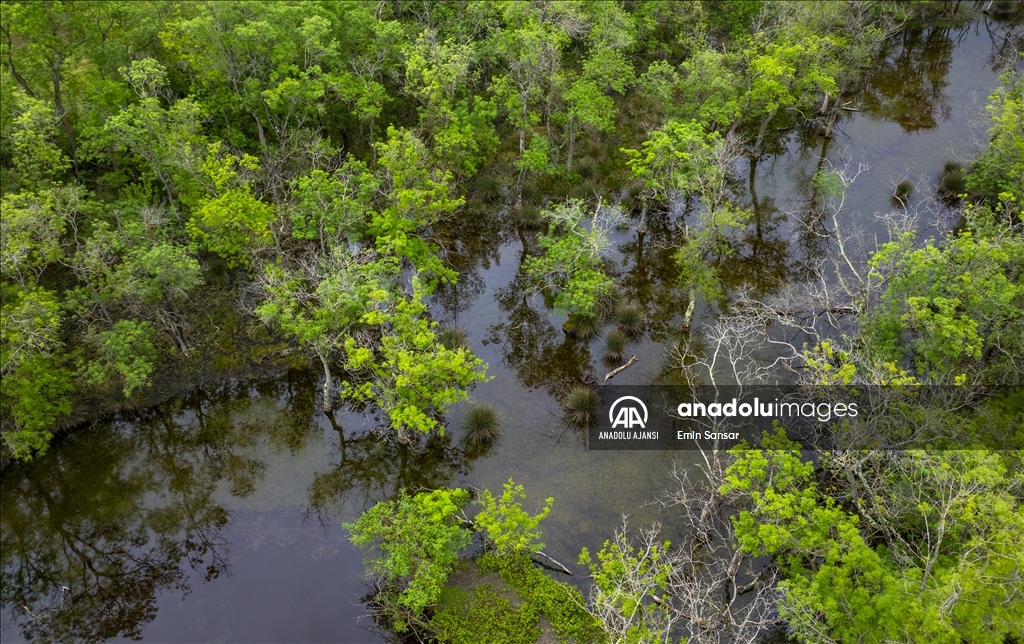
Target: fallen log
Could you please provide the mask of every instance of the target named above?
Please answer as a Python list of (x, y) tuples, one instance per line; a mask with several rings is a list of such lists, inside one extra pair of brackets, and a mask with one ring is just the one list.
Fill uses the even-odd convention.
[(629, 367), (638, 362), (638, 358), (634, 354), (631, 359), (626, 363), (622, 366), (618, 367), (607, 374), (604, 379), (604, 382), (606, 382), (613, 377), (622, 371)]
[(533, 558), (534, 562), (547, 568), (564, 573), (570, 576), (574, 576), (572, 572), (567, 567), (541, 551), (537, 551), (535, 554), (542, 556), (557, 567), (550, 566)]

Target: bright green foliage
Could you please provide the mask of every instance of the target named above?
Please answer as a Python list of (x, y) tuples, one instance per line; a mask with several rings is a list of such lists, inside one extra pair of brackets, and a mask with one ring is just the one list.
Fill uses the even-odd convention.
[(396, 296), (382, 289), (373, 290), (370, 294), (372, 309), (362, 316), (360, 322), (380, 327), (383, 335), (378, 346), (365, 346), (352, 337), (345, 338), (346, 369), (356, 374), (362, 373), (368, 376), (366, 382), (346, 382), (341, 395), (352, 400), (375, 404), (387, 414), (391, 427), (398, 431), (401, 439), (406, 440), (408, 430), (429, 433), (440, 426), (434, 415), (443, 412), (446, 407), (467, 397), (466, 387), (485, 378), (485, 369), (481, 360), (463, 348), (449, 349), (439, 342), (434, 331), (436, 324), (425, 317), (427, 308), (423, 301), (418, 279), (414, 279), (414, 292), (411, 298)]
[(517, 596), (529, 605), (537, 613), (547, 617), (560, 641), (574, 641), (581, 644), (607, 642), (607, 637), (598, 620), (586, 610), (584, 599), (580, 592), (572, 585), (556, 581), (535, 566), (526, 555), (503, 557), (488, 553), (476, 560), (482, 572), (497, 571), (504, 582), (510, 586)]
[(869, 262), (872, 279), (886, 286), (878, 306), (874, 308), (863, 326), (871, 347), (887, 360), (900, 364), (907, 348), (918, 373), (923, 377), (939, 380), (950, 378), (969, 370), (988, 381), (1009, 384), (1018, 382), (1022, 374), (1012, 357), (1024, 352), (1024, 282), (1020, 279), (1024, 268), (1024, 244), (1018, 234), (1002, 224), (994, 223), (986, 208), (968, 210), (968, 227), (940, 242), (931, 239), (922, 247), (916, 249), (911, 234), (884, 245)]
[(126, 254), (124, 261), (113, 277), (117, 288), (123, 298), (131, 297), (136, 298), (149, 305), (183, 302), (191, 291), (203, 283), (202, 273), (198, 261), (187, 253), (187, 249), (180, 245), (169, 243), (158, 243), (149, 248), (137, 247)]
[(293, 269), (287, 269), (277, 264), (270, 264), (265, 267), (261, 282), (265, 299), (254, 311), (262, 321), (279, 329), (282, 333), (319, 358), (325, 373), (325, 407), (330, 409), (330, 390), (331, 384), (330, 359), (344, 346), (345, 334), (370, 309), (373, 294), (381, 287), (378, 267), (361, 262), (359, 257), (350, 254), (344, 246), (338, 246), (331, 254), (304, 263)]
[(51, 436), (50, 425), (59, 418), (71, 412), (70, 394), (73, 388), (71, 373), (64, 363), (61, 330), (63, 319), (60, 303), (52, 292), (40, 287), (25, 291), (5, 285), (0, 316), (0, 391), (5, 407), (9, 405), (13, 430), (3, 432), (3, 440), (17, 458), (27, 459), (35, 452), (44, 452)]
[(40, 354), (28, 358), (0, 380), (0, 389), (5, 407), (9, 405), (15, 426), (3, 433), (3, 441), (12, 451), (15, 457), (27, 460), (34, 454), (40, 454), (45, 452), (53, 435), (51, 429), (54, 422), (72, 412), (71, 394), (74, 389), (73, 375), (60, 356)]
[(546, 289), (555, 289), (554, 307), (558, 310), (569, 314), (590, 317), (596, 316), (595, 308), (600, 298), (611, 289), (613, 282), (602, 270), (603, 256), (610, 245), (609, 232), (617, 221), (613, 212), (603, 207), (597, 208), (593, 216), (587, 221), (582, 200), (571, 200), (543, 213), (549, 222), (548, 233), (539, 235), (538, 240), (544, 251), (544, 256), (528, 258), (522, 265), (522, 270)]
[(93, 332), (87, 339), (95, 348), (96, 358), (85, 362), (81, 367), (79, 374), (85, 383), (94, 386), (101, 386), (112, 381), (119, 382), (126, 397), (130, 397), (136, 390), (148, 384), (157, 356), (153, 343), (154, 329), (148, 322), (131, 320), (118, 320), (110, 331)]
[(381, 555), (367, 557), (366, 564), (370, 573), (380, 577), (385, 585), (384, 596), (378, 598), (397, 633), (405, 632), (411, 624), (418, 623), (423, 611), (439, 602), (447, 578), (453, 572), (460, 551), (470, 544), (472, 536), (457, 514), (469, 500), (469, 492), (461, 489), (443, 489), (410, 495), (403, 491), (397, 500), (381, 502), (366, 512), (354, 523), (345, 524), (355, 545), (365, 550), (376, 547)]
[(736, 450), (737, 460), (728, 470), (722, 492), (748, 497), (750, 505), (732, 520), (741, 550), (756, 555), (771, 555), (784, 574), (779, 611), (800, 641), (872, 642), (899, 641), (928, 642), (1001, 642), (1014, 631), (1013, 622), (1024, 606), (1012, 570), (1024, 554), (1021, 532), (1024, 520), (1019, 501), (1008, 492), (1013, 483), (999, 454), (980, 452), (908, 452), (889, 473), (886, 497), (869, 501), (872, 506), (887, 508), (880, 517), (906, 535), (905, 552), (871, 547), (862, 536), (860, 517), (844, 510), (832, 498), (821, 495), (813, 481), (814, 464), (802, 461), (799, 446), (780, 433), (765, 437), (764, 450)]
[(64, 253), (61, 243), (61, 237), (65, 232), (67, 223), (61, 210), (55, 202), (59, 201), (63, 193), (75, 190), (71, 188), (56, 188), (42, 193), (24, 193), (4, 194), (2, 202), (3, 216), (0, 221), (0, 270), (5, 278), (23, 285), (33, 283), (47, 266), (63, 257)]
[(430, 629), (439, 641), (454, 644), (475, 644), (482, 642), (497, 644), (534, 644), (541, 635), (537, 614), (529, 603), (515, 608), (509, 599), (485, 584), (479, 584), (467, 592), (460, 589), (448, 588), (443, 592), (440, 605), (430, 621)]
[(499, 143), (492, 124), (497, 113), (495, 104), (480, 97), (463, 98), (469, 79), (471, 63), (476, 54), (474, 44), (458, 44), (450, 39), (442, 43), (437, 42), (433, 33), (428, 31), (422, 34), (413, 46), (409, 47), (406, 60), (406, 88), (421, 104), (421, 127), (434, 149), (443, 167), (459, 176), (473, 175)]
[(326, 254), (327, 246), (345, 243), (350, 239), (358, 240), (365, 229), (372, 199), (377, 189), (377, 181), (365, 164), (349, 156), (341, 168), (330, 174), (320, 170), (315, 170), (297, 179), (293, 195), (296, 201), (291, 213), (292, 234), (295, 238), (319, 241), (322, 254)]
[(719, 131), (730, 126), (741, 114), (744, 102), (743, 87), (736, 73), (731, 67), (728, 55), (711, 49), (698, 52), (681, 65), (682, 79), (680, 87), (685, 98), (674, 110), (681, 112), (680, 117), (694, 119), (704, 124), (712, 131)]
[(56, 120), (52, 108), (41, 101), (27, 95), (22, 91), (14, 91), (13, 96), (13, 122), (10, 134), (12, 144), (11, 153), (15, 169), (23, 187), (29, 189), (44, 189), (49, 187), (50, 183), (71, 167), (67, 158), (56, 144)]
[(1024, 78), (1017, 74), (1011, 69), (1002, 76), (1003, 85), (990, 95), (987, 107), (992, 123), (989, 130), (990, 144), (975, 161), (967, 178), (968, 192), (979, 194), (990, 199), (1007, 202), (1019, 210), (1024, 193)]
[(814, 464), (802, 462), (797, 444), (789, 442), (782, 433), (765, 438), (764, 450), (739, 451), (737, 460), (727, 471), (727, 483), (720, 492), (749, 494), (752, 506), (733, 519), (740, 550), (755, 555), (772, 555), (785, 573), (787, 579), (779, 584), (785, 598), (779, 604), (780, 614), (787, 620), (800, 640), (807, 642), (827, 640), (839, 642), (905, 640), (920, 632), (923, 615), (919, 604), (914, 597), (904, 593), (903, 585), (880, 554), (870, 548), (859, 534), (857, 517), (846, 513), (830, 498), (821, 496), (810, 481)]
[(718, 160), (723, 139), (719, 134), (707, 131), (701, 123), (694, 120), (689, 122), (671, 121), (661, 128), (650, 133), (648, 140), (643, 143), (641, 150), (622, 149), (628, 158), (627, 164), (635, 177), (643, 181), (646, 190), (659, 199), (668, 198), (675, 190), (686, 196), (700, 196), (705, 202), (709, 210), (714, 210), (723, 199), (726, 170)]
[(669, 579), (673, 572), (673, 567), (668, 561), (667, 552), (670, 542), (639, 548), (628, 542), (624, 534), (618, 534), (615, 540), (606, 540), (597, 554), (596, 562), (585, 547), (580, 554), (579, 563), (588, 567), (594, 586), (593, 600), (595, 613), (613, 617), (615, 623), (612, 629), (617, 635), (615, 641), (625, 644), (659, 641), (668, 636), (671, 621), (668, 604), (658, 602), (666, 598)]
[(163, 107), (159, 96), (168, 94), (166, 69), (152, 58), (132, 61), (130, 67), (119, 69), (120, 73), (136, 92), (140, 100), (107, 119), (103, 128), (112, 135), (116, 146), (126, 149), (142, 158), (161, 183), (170, 201), (176, 192), (191, 203), (198, 189), (193, 176), (198, 173), (198, 166), (202, 159), (196, 156), (207, 149), (206, 137), (202, 135), (203, 107), (191, 99), (176, 100), (167, 108)]
[(474, 521), (485, 533), (499, 556), (510, 556), (539, 552), (545, 545), (539, 542), (540, 534), (538, 527), (542, 520), (546, 518), (550, 512), (554, 499), (548, 497), (543, 508), (535, 517), (523, 510), (521, 502), (527, 499), (523, 485), (516, 485), (511, 478), (505, 483), (502, 495), (496, 500), (489, 490), (484, 490), (476, 502), (481, 508)]
[(378, 144), (379, 163), (386, 170), (382, 188), (387, 196), (387, 206), (374, 215), (370, 231), (376, 238), (377, 249), (383, 254), (406, 259), (427, 277), (427, 287), (439, 279), (453, 280), (455, 274), (443, 265), (433, 249), (418, 233), (422, 228), (431, 224), (460, 207), (465, 202), (460, 198), (451, 198), (451, 174), (435, 168), (423, 143), (411, 131), (388, 128), (388, 141)]
[(63, 319), (60, 303), (52, 292), (40, 287), (29, 290), (24, 290), (12, 288), (4, 294), (4, 305), (0, 318), (0, 336), (2, 340), (0, 347), (0, 373), (7, 374), (12, 372), (35, 354), (52, 355), (61, 347), (60, 331)]
[(519, 168), (523, 171), (531, 172), (543, 175), (552, 173), (555, 169), (550, 159), (551, 147), (549, 140), (545, 137), (540, 135), (535, 135), (530, 138), (528, 146), (519, 162)]
[(270, 225), (275, 218), (275, 208), (256, 199), (247, 185), (237, 185), (240, 170), (255, 170), (259, 167), (256, 159), (248, 155), (239, 156), (221, 154), (219, 145), (211, 145), (208, 156), (202, 165), (202, 170), (213, 184), (216, 196), (201, 200), (194, 217), (186, 224), (189, 234), (207, 249), (223, 257), (231, 267), (248, 266), (250, 262), (247, 253), (269, 244), (273, 241)]

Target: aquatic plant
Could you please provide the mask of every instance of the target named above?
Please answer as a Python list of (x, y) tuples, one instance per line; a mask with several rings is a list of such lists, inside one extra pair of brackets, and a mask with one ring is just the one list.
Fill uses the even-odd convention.
[(496, 408), (490, 404), (478, 403), (470, 407), (463, 422), (463, 427), (466, 437), (466, 442), (473, 447), (483, 447), (493, 444), (502, 434), (500, 417)]
[(473, 180), (471, 187), (472, 193), (483, 201), (491, 203), (498, 201), (503, 197), (502, 183), (494, 176), (489, 174), (479, 175)]
[(230, 282), (230, 269), (226, 260), (218, 256), (213, 256), (209, 258), (205, 271), (203, 274), (204, 281), (208, 284), (215, 286), (227, 286)]
[(468, 335), (462, 328), (452, 325), (439, 326), (435, 333), (438, 342), (447, 349), (453, 351), (459, 349), (469, 350), (470, 344)]
[(644, 327), (644, 315), (641, 309), (635, 304), (625, 304), (618, 307), (615, 316), (620, 330), (626, 335), (631, 338), (636, 338), (642, 335)]
[(897, 207), (907, 207), (909, 199), (914, 190), (914, 185), (909, 179), (904, 179), (895, 184), (892, 200), (893, 205)]
[(575, 337), (582, 340), (588, 340), (600, 334), (600, 319), (595, 315), (573, 314), (568, 316), (564, 326), (566, 332)]
[(625, 348), (629, 341), (629, 339), (624, 332), (617, 328), (609, 330), (605, 338), (605, 356), (609, 361), (616, 362), (621, 361)]
[(539, 192), (536, 186), (531, 183), (526, 183), (522, 186), (521, 197), (523, 204), (533, 204), (537, 202), (539, 198)]
[(578, 161), (573, 167), (574, 172), (583, 180), (587, 180), (591, 179), (595, 176), (596, 166), (592, 160), (588, 159), (584, 159)]
[(528, 230), (534, 230), (542, 228), (544, 223), (543, 217), (539, 208), (532, 205), (524, 204), (519, 211), (518, 220), (519, 225)]
[(954, 202), (958, 200), (960, 195), (965, 193), (967, 187), (966, 178), (963, 167), (959, 162), (951, 161), (945, 164), (939, 178), (939, 183), (937, 189), (937, 193), (940, 198), (947, 202)]
[(600, 399), (598, 393), (590, 387), (583, 385), (578, 385), (572, 389), (564, 400), (565, 420), (570, 424), (577, 427), (586, 428), (593, 424), (597, 418), (597, 411), (600, 405)]

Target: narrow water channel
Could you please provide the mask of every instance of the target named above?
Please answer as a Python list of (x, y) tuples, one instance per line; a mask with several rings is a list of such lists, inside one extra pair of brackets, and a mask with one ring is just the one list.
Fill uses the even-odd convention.
[[(365, 592), (362, 561), (340, 524), (402, 488), (417, 489), (449, 485), (496, 489), (512, 476), (536, 500), (555, 497), (554, 511), (543, 525), (546, 551), (561, 562), (574, 563), (581, 547), (598, 548), (627, 514), (632, 526), (660, 520), (671, 540), (674, 521), (645, 504), (667, 488), (672, 465), (693, 466), (699, 456), (689, 452), (588, 452), (580, 435), (562, 424), (558, 398), (577, 382), (596, 383), (608, 369), (601, 359), (601, 339), (586, 343), (566, 337), (560, 319), (524, 293), (516, 275), (524, 253), (537, 246), (532, 234), (518, 231), (507, 212), (481, 212), (473, 228), (452, 231), (446, 257), (462, 272), (457, 288), (437, 292), (431, 310), (439, 321), (458, 324), (469, 333), (474, 352), (489, 364), (490, 381), (476, 386), (470, 397), (494, 404), (502, 413), (504, 436), (486, 453), (460, 443), (460, 405), (450, 413), (448, 433), (417, 449), (384, 444), (374, 435), (374, 419), (355, 414), (323, 415), (315, 399), (315, 374), (291, 372), (265, 380), (232, 382), (73, 432), (55, 442), (46, 456), (3, 472), (0, 508), (2, 527), (2, 640), (6, 643), (37, 639), (84, 642), (135, 638), (163, 642), (220, 641), (382, 641), (360, 599)], [(831, 139), (788, 137), (783, 147), (756, 165), (736, 167), (737, 189), (756, 213), (725, 273), (732, 289), (744, 282), (767, 292), (800, 277), (814, 244), (803, 243), (796, 223), (814, 197), (811, 176), (825, 164), (863, 163), (868, 167), (849, 190), (849, 212), (869, 232), (873, 213), (891, 208), (892, 183), (905, 177), (930, 191), (945, 161), (967, 159), (984, 141), (984, 103), (999, 79), (994, 64), (1010, 28), (978, 22), (967, 27), (904, 32), (887, 45), (865, 90)], [(618, 233), (616, 262), (624, 292), (648, 309), (649, 329), (644, 339), (628, 348), (640, 362), (617, 377), (616, 384), (671, 383), (675, 373), (667, 349), (677, 341), (686, 295), (673, 281), (672, 240), (678, 238), (681, 215), (674, 211), (653, 217), (643, 247), (632, 229)], [(713, 309), (700, 305), (695, 316), (698, 325), (713, 319)]]

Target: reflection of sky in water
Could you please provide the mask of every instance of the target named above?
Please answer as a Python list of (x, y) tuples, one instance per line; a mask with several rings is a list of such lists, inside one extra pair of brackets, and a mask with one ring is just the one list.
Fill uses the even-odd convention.
[[(452, 438), (424, 454), (376, 447), (359, 414), (338, 415), (345, 441), (317, 409), (308, 376), (293, 374), (234, 395), (215, 395), (198, 411), (192, 401), (171, 419), (150, 412), (132, 426), (85, 431), (59, 443), (34, 466), (9, 471), (3, 482), (5, 576), (17, 567), (9, 541), (16, 532), (28, 542), (60, 543), (56, 528), (75, 530), (142, 521), (147, 538), (122, 551), (122, 559), (165, 543), (165, 558), (182, 576), (158, 589), (155, 618), (143, 625), (142, 636), (155, 641), (366, 641), (372, 638), (359, 598), (365, 590), (360, 554), (350, 546), (339, 524), (393, 493), (395, 478), (412, 487), (449, 483), (497, 490), (510, 476), (527, 488), (528, 506), (554, 496), (555, 508), (543, 525), (548, 554), (572, 567), (581, 546), (597, 549), (627, 513), (633, 526), (672, 519), (642, 505), (666, 489), (672, 462), (696, 463), (697, 453), (586, 452), (576, 432), (565, 431), (556, 399), (573, 380), (598, 380), (609, 368), (602, 362), (603, 339), (582, 343), (565, 338), (561, 317), (547, 314), (539, 300), (524, 302), (514, 283), (525, 238), (492, 216), (482, 216), (456, 232), (483, 242), (436, 240), (452, 250), (450, 260), (467, 275), (457, 288), (438, 291), (433, 312), (440, 320), (457, 322), (469, 333), (474, 351), (490, 365), (491, 381), (475, 387), (472, 399), (493, 403), (503, 414), (504, 437), (489, 455), (474, 461), (457, 449), (463, 404), (451, 413)], [(862, 219), (889, 207), (890, 182), (906, 177), (932, 189), (944, 160), (968, 158), (985, 134), (979, 124), (987, 96), (998, 80), (989, 65), (990, 38), (983, 28), (971, 27), (947, 61), (933, 39), (933, 54), (920, 53), (923, 36), (907, 54), (929, 79), (922, 85), (937, 102), (926, 109), (936, 126), (914, 129), (928, 118), (894, 123), (886, 111), (906, 110), (909, 99), (896, 85), (877, 86), (870, 112), (852, 114), (840, 124), (825, 156), (837, 165), (844, 158), (872, 166), (849, 190), (848, 217)], [(821, 163), (822, 139), (801, 147), (793, 134), (787, 153), (757, 164), (754, 186), (761, 225), (742, 232), (727, 277), (730, 281), (753, 280), (766, 290), (798, 274), (801, 249), (792, 247), (795, 231), (788, 213), (805, 211), (812, 193), (809, 178)], [(616, 385), (666, 380), (672, 373), (664, 351), (677, 335), (687, 295), (666, 281), (674, 272), (669, 245), (678, 209), (662, 220), (653, 215), (640, 266), (633, 233), (619, 233), (613, 262), (627, 294), (648, 307), (653, 337), (628, 345), (641, 361), (615, 378)], [(209, 583), (188, 567), (181, 515), (199, 516), (188, 540), (205, 538), (222, 545), (228, 570)], [(64, 515), (35, 498), (32, 485), (58, 488), (70, 510)], [(21, 636), (11, 607), (4, 610), (3, 641), (17, 641)], [(737, 166), (739, 189), (750, 204), (748, 164)], [(33, 509), (32, 521), (15, 527), (14, 505)], [(112, 488), (118, 480), (139, 480), (138, 487)], [(184, 599), (173, 587), (186, 581), (192, 590)], [(118, 531), (100, 532), (87, 538), (112, 540)], [(84, 466), (96, 476), (72, 480)], [(694, 319), (697, 326), (708, 311), (700, 305)], [(226, 511), (229, 522), (218, 526), (217, 513)], [(197, 430), (199, 411), (207, 430)], [(948, 83), (939, 71), (948, 65)], [(880, 81), (894, 80), (882, 70)]]

